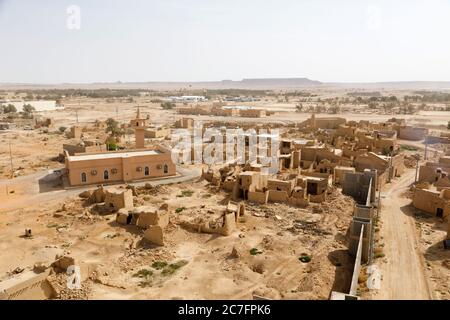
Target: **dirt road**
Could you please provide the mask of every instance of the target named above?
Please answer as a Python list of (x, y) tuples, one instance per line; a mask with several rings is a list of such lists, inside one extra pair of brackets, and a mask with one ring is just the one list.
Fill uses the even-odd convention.
[[(28, 206), (55, 201), (62, 201), (69, 197), (77, 195), (83, 191), (96, 188), (96, 185), (76, 188), (70, 188), (66, 189), (59, 187), (52, 189), (53, 180), (49, 179), (40, 185), (40, 182), (52, 174), (53, 170), (46, 170), (27, 176), (23, 176), (10, 180), (0, 180), (0, 189), (4, 194), (4, 190), (13, 189), (20, 190), (13, 195), (0, 197), (0, 213), (5, 211), (28, 207)], [(184, 182), (191, 181), (197, 179), (201, 176), (201, 170), (197, 168), (191, 169), (178, 167), (177, 171), (179, 175), (175, 177), (171, 177), (128, 183), (131, 185), (138, 186), (142, 186), (148, 183), (155, 185), (159, 185)], [(42, 184), (47, 184), (47, 191), (41, 192)]]
[(381, 263), (380, 267), (383, 278), (380, 289), (373, 297), (373, 299), (395, 299), (399, 300), (410, 299), (414, 300), (425, 299), (432, 299), (432, 295), (425, 274), (423, 257), (419, 250), (418, 237), (416, 233), (414, 218), (409, 215), (406, 210), (401, 208), (409, 204), (411, 200), (404, 197), (402, 195), (414, 179), (414, 170), (407, 170), (401, 178), (393, 183), (389, 191), (382, 196), (382, 202), (381, 219), (382, 223), (381, 234), (383, 238), (384, 248), (384, 252), (386, 256), (387, 262)]

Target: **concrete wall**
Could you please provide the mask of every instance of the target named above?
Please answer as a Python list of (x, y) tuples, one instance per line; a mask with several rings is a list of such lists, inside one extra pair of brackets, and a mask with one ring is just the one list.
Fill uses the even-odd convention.
[(343, 180), (345, 172), (346, 173), (355, 173), (355, 168), (351, 167), (346, 167), (338, 166), (340, 167), (335, 167), (334, 172), (334, 184), (341, 184), (342, 179)]
[(371, 206), (360, 205), (356, 204), (354, 210), (354, 216), (358, 218), (363, 218), (372, 219), (374, 214), (374, 208)]
[(450, 138), (446, 137), (430, 136), (426, 136), (426, 143), (431, 144), (435, 144), (439, 143), (444, 144), (450, 144)]
[[(344, 179), (342, 185), (342, 193), (353, 197), (357, 203), (365, 205), (367, 200), (369, 189), (371, 193), (370, 198), (370, 202), (372, 203), (375, 201), (377, 185), (377, 171), (369, 171), (353, 173), (344, 173)], [(370, 183), (372, 184), (370, 188)]]
[(409, 140), (413, 140), (417, 141), (419, 140), (423, 140), (428, 133), (428, 129), (424, 128), (419, 128), (408, 126), (404, 126), (406, 127), (400, 127), (399, 129), (399, 133), (398, 135), (399, 139)]
[(363, 244), (364, 226), (362, 226), (361, 229), (356, 254), (354, 267), (351, 284), (349, 294), (355, 296), (357, 295), (358, 281), (361, 270), (361, 262), (362, 258)]
[(363, 230), (363, 238), (362, 255), (361, 257), (363, 262), (369, 261), (371, 253), (372, 227), (372, 219), (358, 218), (354, 216), (350, 229), (350, 236), (349, 251), (351, 255), (356, 257), (358, 250), (359, 242), (360, 240), (361, 230)]

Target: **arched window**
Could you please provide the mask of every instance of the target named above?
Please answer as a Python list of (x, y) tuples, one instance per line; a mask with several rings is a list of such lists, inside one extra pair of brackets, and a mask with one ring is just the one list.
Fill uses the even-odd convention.
[(149, 174), (149, 167), (145, 167), (144, 172), (145, 176), (148, 176)]
[(168, 166), (166, 163), (164, 166), (164, 173), (168, 173)]
[(105, 170), (104, 173), (104, 180), (108, 180), (109, 178), (109, 174), (108, 170)]
[(81, 182), (87, 182), (87, 176), (85, 172), (82, 172), (81, 175)]

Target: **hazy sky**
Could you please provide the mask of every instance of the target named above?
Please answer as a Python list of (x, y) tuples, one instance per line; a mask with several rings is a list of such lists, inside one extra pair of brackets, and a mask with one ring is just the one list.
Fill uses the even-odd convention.
[[(192, 81), (272, 77), (303, 77), (323, 81), (347, 81), (450, 80), (450, 0), (399, 0), (391, 1), (339, 0), (149, 0), (70, 0), (0, 0), (0, 82), (58, 83), (63, 82), (130, 81)], [(68, 10), (72, 4), (80, 9), (79, 20), (76, 10)]]

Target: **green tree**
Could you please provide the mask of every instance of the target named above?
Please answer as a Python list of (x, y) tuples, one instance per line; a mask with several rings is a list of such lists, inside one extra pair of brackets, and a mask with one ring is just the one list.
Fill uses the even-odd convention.
[(33, 112), (34, 110), (35, 112), (35, 108), (31, 105), (29, 104), (25, 104), (23, 107), (23, 109), (22, 109), (24, 113), (29, 114)]
[(170, 102), (164, 102), (162, 103), (161, 104), (161, 108), (164, 110), (168, 110), (173, 109), (176, 105), (174, 103)]
[(123, 131), (120, 127), (118, 122), (112, 118), (108, 118), (106, 121), (106, 126), (107, 124), (106, 131), (106, 132), (111, 134), (109, 135), (112, 137), (118, 137), (122, 135), (123, 135)]
[(12, 104), (8, 104), (8, 105), (4, 107), (4, 112), (7, 113), (16, 113), (17, 111), (16, 107)]
[(337, 105), (335, 105), (331, 107), (330, 110), (332, 114), (336, 114), (340, 112), (340, 107)]
[(112, 151), (118, 150), (118, 146), (116, 142), (112, 141), (111, 141), (107, 143), (107, 150)]

